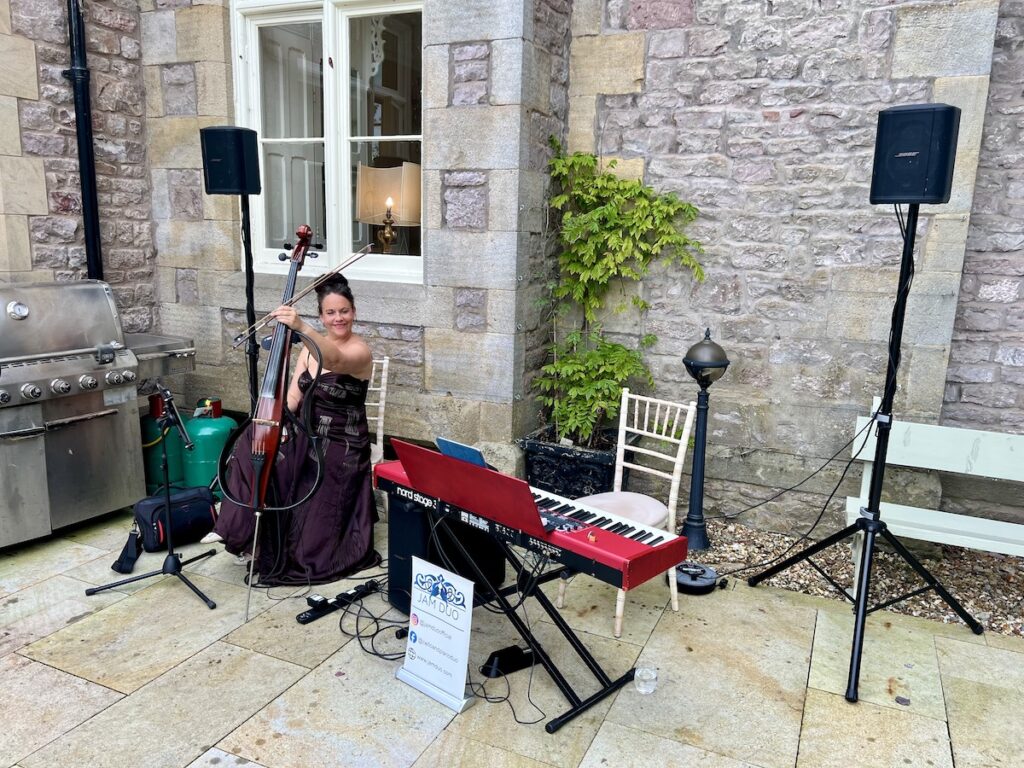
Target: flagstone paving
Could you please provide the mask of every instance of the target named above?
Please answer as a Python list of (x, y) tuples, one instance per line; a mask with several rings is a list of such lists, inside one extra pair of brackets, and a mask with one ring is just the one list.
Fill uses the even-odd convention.
[[(580, 575), (568, 587), (563, 615), (613, 679), (636, 665), (658, 669), (658, 687), (648, 696), (628, 685), (550, 735), (543, 726), (569, 706), (542, 667), (488, 680), (477, 671), (492, 650), (516, 643), (517, 636), (503, 616), (477, 609), (470, 651), (470, 683), (481, 698), (459, 715), (395, 678), (406, 642), (395, 635), (407, 619), (376, 593), (363, 601), (364, 610), (300, 625), (294, 617), (306, 608), (307, 589), (252, 590), (248, 623), (243, 569), (224, 551), (186, 567), (189, 578), (218, 604), (210, 611), (180, 580), (162, 575), (87, 597), (84, 589), (124, 578), (110, 570), (125, 540), (128, 517), (122, 513), (0, 554), (0, 768), (70, 768), (138, 765), (153, 768), (318, 768), (482, 766), (497, 768), (664, 766), (731, 768), (890, 767), (979, 768), (1020, 765), (1024, 754), (1024, 638), (973, 634), (964, 625), (944, 624), (878, 611), (867, 622), (857, 704), (845, 701), (853, 620), (849, 605), (739, 582), (701, 597), (681, 595), (679, 613), (668, 610), (665, 583), (656, 579), (629, 594), (622, 638), (611, 636), (615, 590)], [(573, 654), (547, 616), (529, 601), (524, 617), (577, 692), (585, 696), (597, 689), (593, 676)], [(369, 579), (386, 580), (386, 567), (314, 590), (330, 597)], [(164, 554), (143, 554), (134, 573), (160, 570)], [(386, 550), (386, 522), (377, 527), (379, 550)], [(180, 550), (186, 558), (210, 549), (193, 544)], [(559, 585), (544, 586), (553, 598)]]

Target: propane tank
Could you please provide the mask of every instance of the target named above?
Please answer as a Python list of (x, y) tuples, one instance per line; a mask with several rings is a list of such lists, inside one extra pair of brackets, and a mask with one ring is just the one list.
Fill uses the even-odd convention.
[(238, 426), (235, 420), (223, 414), (220, 398), (203, 398), (198, 401), (192, 420), (188, 424), (189, 435), (195, 446), (193, 451), (185, 451), (183, 460), (185, 485), (189, 487), (209, 486), (216, 476), (218, 460), (231, 432)]
[[(164, 402), (159, 394), (150, 394), (149, 399), (149, 415), (140, 418), (143, 448), (144, 467), (147, 495), (154, 495), (162, 490), (164, 480), (162, 467), (163, 453), (162, 443), (166, 443), (168, 466), (168, 479), (171, 486), (181, 485), (184, 477), (183, 452), (183, 443), (176, 427), (171, 427), (166, 435), (162, 437), (162, 429), (158, 421), (164, 414)], [(182, 414), (182, 420), (187, 422), (189, 416)]]

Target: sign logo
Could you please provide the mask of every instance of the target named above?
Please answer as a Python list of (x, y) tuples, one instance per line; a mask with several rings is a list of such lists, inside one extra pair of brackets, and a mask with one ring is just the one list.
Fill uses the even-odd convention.
[(465, 608), (466, 604), (465, 594), (449, 581), (441, 574), (434, 575), (425, 573), (417, 575), (415, 586), (425, 592), (432, 598), (436, 599), (449, 606), (457, 608)]

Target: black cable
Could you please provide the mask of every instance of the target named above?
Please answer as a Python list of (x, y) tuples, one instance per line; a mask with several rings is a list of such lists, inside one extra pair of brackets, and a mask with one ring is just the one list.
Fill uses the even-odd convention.
[(784, 489), (769, 497), (748, 506), (738, 512), (730, 514), (726, 513), (715, 515), (706, 515), (704, 519), (718, 519), (733, 520), (748, 512), (774, 500), (785, 494), (798, 488), (819, 473), (833, 461), (860, 436), (863, 431), (869, 427), (877, 415), (877, 410), (868, 423), (821, 465), (810, 474), (795, 484)]
[[(847, 462), (839, 478), (809, 529), (797, 538), (781, 553), (772, 559), (758, 563), (748, 565), (719, 574), (718, 584), (722, 584), (724, 578), (755, 568), (768, 568), (782, 559), (799, 544), (807, 540), (820, 523), (829, 505), (837, 492), (849, 470), (866, 445), (870, 433), (867, 433), (860, 447)], [(874, 423), (878, 413), (877, 409), (872, 418), (861, 431), (863, 432)], [(854, 438), (855, 439), (861, 433), (857, 433)]]

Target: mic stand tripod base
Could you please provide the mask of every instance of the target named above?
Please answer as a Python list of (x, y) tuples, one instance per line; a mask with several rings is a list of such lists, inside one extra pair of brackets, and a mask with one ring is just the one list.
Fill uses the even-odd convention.
[(100, 586), (86, 589), (85, 594), (90, 596), (105, 590), (112, 589), (131, 583), (155, 576), (162, 575), (175, 575), (183, 582), (211, 609), (216, 609), (216, 603), (204, 595), (182, 572), (183, 566), (204, 558), (210, 557), (216, 554), (216, 550), (212, 549), (182, 562), (178, 553), (168, 554), (165, 558), (161, 569)]
[[(100, 586), (86, 589), (85, 593), (88, 597), (104, 590), (111, 589), (158, 575), (174, 575), (179, 579), (212, 610), (216, 608), (216, 603), (210, 599), (193, 584), (182, 572), (183, 566), (202, 559), (215, 555), (217, 551), (213, 549), (182, 561), (180, 555), (174, 551), (171, 520), (173, 511), (169, 474), (169, 465), (166, 439), (161, 439), (162, 468), (164, 496), (164, 516), (167, 546), (167, 554), (162, 565), (161, 569)], [(169, 393), (158, 382), (158, 389), (164, 399), (164, 418), (159, 422), (163, 429), (162, 433), (164, 438), (171, 427), (177, 426), (187, 447), (191, 445), (187, 432), (181, 422)]]

